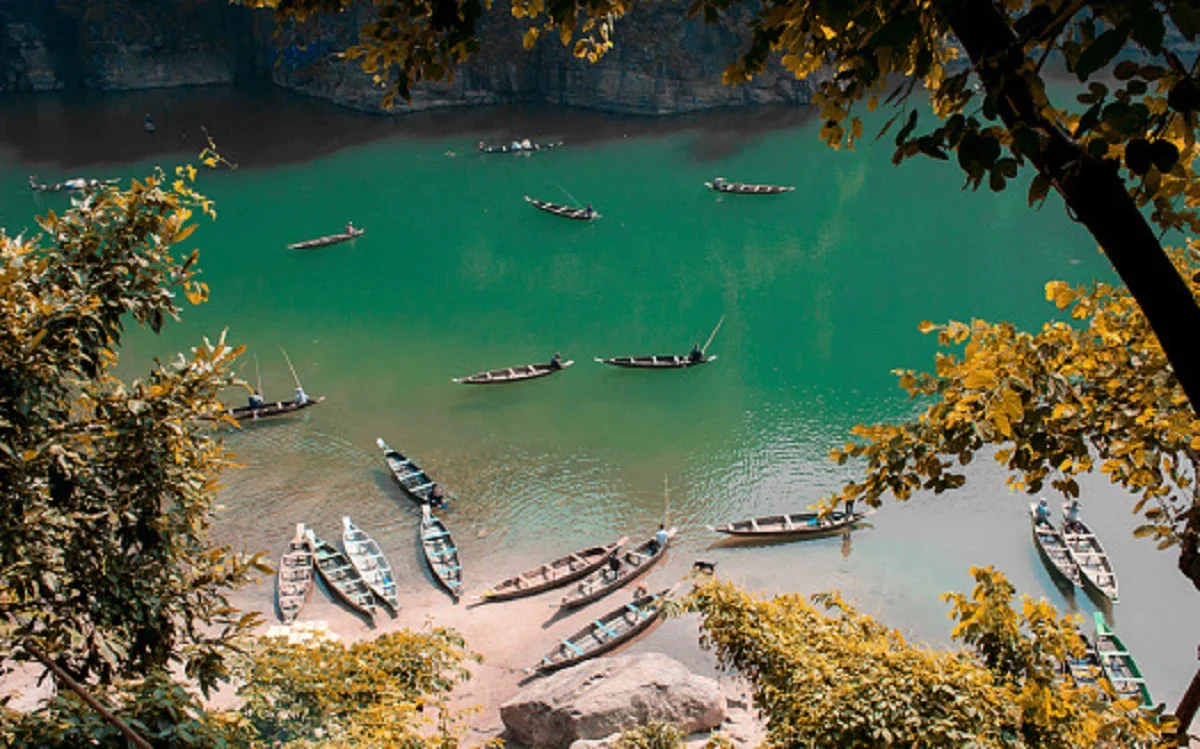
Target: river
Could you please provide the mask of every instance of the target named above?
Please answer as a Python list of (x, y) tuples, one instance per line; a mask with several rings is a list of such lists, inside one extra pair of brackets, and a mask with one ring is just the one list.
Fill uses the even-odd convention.
[[(27, 174), (49, 182), (78, 174), (127, 177), (194, 159), (207, 130), (237, 169), (204, 173), (199, 187), (218, 202), (219, 219), (192, 234), (213, 299), (160, 336), (131, 332), (121, 366), (128, 375), (228, 327), (230, 340), (249, 346), (241, 374), (253, 381), (257, 356), (268, 399), (291, 397), (292, 379), (279, 347), (287, 349), (307, 391), (328, 401), (290, 421), (256, 426), (226, 437), (243, 467), (227, 473), (215, 533), (220, 541), (277, 555), (298, 520), (332, 538), (347, 513), (391, 551), (405, 597), (431, 586), (411, 545), (417, 513), (392, 485), (373, 442), (378, 435), (411, 455), (458, 496), (445, 520), (456, 534), (469, 593), (535, 561), (622, 535), (647, 535), (665, 516), (681, 530), (676, 549), (651, 581), (665, 583), (687, 572), (693, 559), (715, 561), (719, 574), (757, 590), (811, 592), (832, 588), (920, 642), (949, 643), (943, 591), (971, 589), (970, 565), (996, 565), (1023, 592), (1087, 614), (1095, 607), (1081, 592), (1069, 600), (1053, 586), (1030, 541), (1026, 496), (1009, 494), (999, 467), (977, 460), (962, 491), (888, 504), (847, 544), (841, 539), (750, 548), (715, 548), (707, 524), (805, 507), (856, 474), (825, 457), (855, 423), (902, 418), (913, 411), (889, 370), (932, 367), (933, 341), (915, 330), (919, 321), (991, 317), (1033, 327), (1056, 313), (1041, 291), (1046, 280), (1112, 279), (1106, 260), (1053, 197), (1040, 212), (1025, 207), (1025, 184), (1000, 195), (964, 191), (956, 167), (924, 161), (890, 166), (890, 139), (839, 154), (821, 145), (806, 110), (771, 110), (643, 120), (533, 108), (501, 108), (380, 119), (277, 92), (201, 89), (93, 96), (55, 94), (0, 101), (0, 224), (12, 234), (33, 226), (32, 215), (63, 208), (65, 196), (30, 192)], [(1112, 622), (1145, 671), (1155, 698), (1173, 705), (1193, 674), (1200, 598), (1175, 569), (1175, 556), (1133, 538), (1132, 500), (1099, 477), (1084, 480), (1084, 512), (1107, 547), (1122, 583)], [(679, 372), (625, 372), (593, 363), (595, 356), (686, 352), (724, 317), (709, 366)], [(453, 385), (450, 379), (488, 368), (548, 360), (556, 350), (576, 364), (554, 378), (484, 389)], [(531, 156), (479, 155), (476, 141), (503, 142), (519, 135), (565, 141), (563, 149)], [(720, 196), (702, 186), (716, 176), (798, 186), (779, 197)], [(590, 224), (562, 220), (529, 208), (522, 195), (560, 202), (592, 202), (603, 218)], [(637, 645), (701, 662), (695, 641), (672, 622)], [(339, 231), (348, 219), (368, 232), (352, 243), (317, 251), (287, 251), (285, 244)], [(271, 586), (249, 592), (249, 601), (270, 610)], [(153, 112), (159, 131), (143, 133), (142, 113)]]

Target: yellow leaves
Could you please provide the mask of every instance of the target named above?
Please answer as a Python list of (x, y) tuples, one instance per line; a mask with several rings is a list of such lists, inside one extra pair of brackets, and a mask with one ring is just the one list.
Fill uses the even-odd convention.
[(522, 42), (524, 50), (530, 50), (535, 46), (540, 34), (540, 29), (536, 27), (528, 28), (523, 37)]
[(831, 27), (822, 23), (817, 26), (826, 40), (830, 40), (834, 39), (838, 36), (838, 32)]
[(918, 325), (918, 329), (920, 333), (927, 334), (934, 330), (937, 326), (932, 322), (928, 320), (923, 320)]
[(1060, 281), (1050, 281), (1045, 286), (1045, 297), (1048, 301), (1052, 301), (1059, 310), (1063, 310), (1078, 298), (1078, 293), (1067, 283)]
[(189, 224), (176, 231), (171, 241), (173, 243), (179, 243), (185, 241), (196, 229), (198, 225), (196, 224)]

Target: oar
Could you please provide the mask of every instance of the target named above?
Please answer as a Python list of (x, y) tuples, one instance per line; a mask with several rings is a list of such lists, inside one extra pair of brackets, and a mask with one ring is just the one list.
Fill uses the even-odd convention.
[(262, 395), (261, 375), (259, 367), (259, 363), (257, 358), (257, 354), (255, 352), (254, 359), (256, 372), (257, 386), (257, 391), (260, 396)]
[(280, 345), (280, 349), (283, 354), (295, 381), (296, 385), (298, 389), (302, 389), (301, 383), (295, 370), (285, 350)]
[(725, 318), (723, 314), (717, 323), (701, 350), (702, 355), (704, 354), (722, 325)]
[(554, 183), (557, 187), (565, 193), (576, 205), (578, 208), (580, 205), (580, 201), (576, 198), (568, 191), (560, 185), (558, 183)]
[(665, 473), (664, 478), (664, 499), (665, 503), (664, 507), (663, 526), (665, 527), (669, 522), (669, 486), (668, 477)]

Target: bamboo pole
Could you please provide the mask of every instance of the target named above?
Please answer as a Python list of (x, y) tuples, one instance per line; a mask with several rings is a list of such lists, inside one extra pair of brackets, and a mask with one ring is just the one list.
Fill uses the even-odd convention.
[(106, 721), (112, 725), (131, 742), (140, 749), (153, 749), (152, 745), (135, 732), (132, 728), (117, 716), (106, 708), (60, 667), (50, 659), (46, 653), (31, 643), (26, 641), (21, 643), (21, 647), (52, 671), (59, 680), (69, 689), (76, 694), (90, 707)]
[(704, 354), (722, 325), (725, 318), (723, 314), (717, 323), (701, 350), (701, 354)]
[(295, 381), (297, 388), (302, 388), (299, 378), (285, 349), (280, 345), (280, 349), (286, 361)]

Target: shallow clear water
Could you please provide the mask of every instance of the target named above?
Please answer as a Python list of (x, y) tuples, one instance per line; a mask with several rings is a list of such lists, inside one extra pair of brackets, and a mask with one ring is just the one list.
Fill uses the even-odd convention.
[[(851, 154), (830, 152), (795, 110), (656, 122), (509, 108), (378, 120), (287, 97), (208, 90), (80, 100), (51, 96), (9, 101), (0, 130), (0, 225), (15, 233), (65, 197), (30, 193), (24, 181), (31, 170), (45, 182), (76, 174), (129, 176), (189, 158), (204, 123), (241, 169), (205, 175), (201, 187), (219, 203), (220, 219), (193, 234), (213, 300), (158, 337), (133, 332), (122, 365), (131, 374), (228, 326), (231, 340), (249, 345), (242, 374), (253, 381), (256, 353), (268, 399), (290, 397), (293, 382), (278, 347), (286, 347), (309, 393), (329, 400), (294, 420), (254, 426), (226, 438), (244, 467), (226, 475), (217, 538), (276, 555), (299, 520), (332, 537), (347, 513), (382, 543), (411, 593), (429, 585), (412, 545), (416, 510), (392, 485), (373, 442), (378, 435), (411, 455), (459, 497), (446, 517), (463, 556), (468, 593), (530, 564), (584, 545), (649, 533), (665, 515), (681, 529), (679, 548), (650, 578), (655, 584), (679, 577), (697, 557), (717, 562), (720, 574), (767, 591), (840, 588), (867, 610), (924, 641), (946, 643), (950, 627), (939, 593), (970, 588), (968, 566), (993, 564), (1006, 572), (1020, 591), (1091, 611), (1081, 591), (1070, 601), (1053, 587), (1030, 542), (1025, 496), (1009, 494), (995, 465), (978, 460), (961, 492), (884, 506), (870, 527), (844, 539), (750, 548), (715, 548), (705, 526), (756, 514), (804, 508), (854, 473), (824, 459), (854, 423), (904, 416), (912, 411), (889, 370), (931, 366), (932, 341), (915, 330), (921, 319), (1006, 318), (1031, 327), (1055, 313), (1041, 298), (1045, 281), (1112, 276), (1090, 239), (1051, 201), (1040, 213), (1026, 209), (1022, 187), (1000, 196), (963, 192), (953, 167), (918, 162), (892, 168), (886, 141)], [(1102, 481), (1088, 481), (1084, 510), (1110, 552), (1123, 586), (1114, 626), (1137, 656), (1157, 698), (1173, 703), (1191, 676), (1200, 600), (1174, 568), (1174, 557), (1132, 538), (1131, 502)], [(678, 373), (622, 371), (592, 363), (593, 356), (686, 352), (724, 316), (711, 365)], [(511, 386), (476, 388), (451, 384), (450, 379), (488, 368), (547, 360), (556, 350), (577, 363), (559, 376)], [(565, 139), (567, 148), (527, 157), (477, 155), (474, 142), (527, 134)], [(719, 196), (702, 185), (714, 177), (797, 185), (795, 193), (776, 197)], [(559, 202), (591, 202), (604, 217), (591, 225), (561, 220), (526, 206), (523, 194)], [(338, 231), (348, 219), (369, 232), (352, 244), (305, 252), (287, 251), (285, 244)], [(673, 622), (637, 646), (696, 659), (694, 642)], [(153, 139), (140, 132), (141, 111), (164, 113)], [(253, 598), (268, 608), (272, 589), (265, 585)]]

